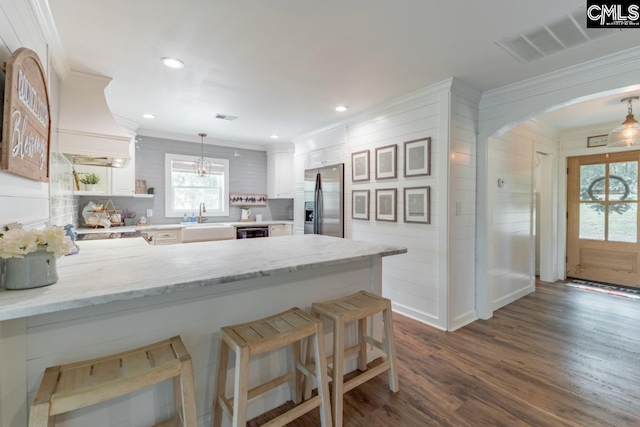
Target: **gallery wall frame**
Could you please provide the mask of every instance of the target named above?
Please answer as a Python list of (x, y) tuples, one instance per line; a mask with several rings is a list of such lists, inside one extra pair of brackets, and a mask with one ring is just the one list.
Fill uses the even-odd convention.
[(397, 178), (397, 145), (392, 145), (376, 148), (375, 152), (376, 156), (375, 163), (375, 170), (376, 180), (392, 179)]
[(404, 222), (409, 223), (430, 224), (430, 186), (425, 186), (421, 187), (412, 187), (404, 188), (403, 191)]
[(431, 170), (430, 166), (431, 162), (431, 138), (429, 137), (408, 141), (404, 143), (404, 177), (423, 176), (431, 175)]
[(352, 219), (365, 220), (369, 220), (370, 218), (369, 212), (370, 198), (370, 190), (352, 190)]
[(352, 153), (351, 157), (352, 175), (352, 182), (365, 182), (370, 180), (370, 172), (369, 168), (370, 162), (370, 150), (366, 150)]
[(376, 189), (376, 214), (375, 219), (378, 221), (397, 222), (397, 191), (394, 187), (393, 189)]

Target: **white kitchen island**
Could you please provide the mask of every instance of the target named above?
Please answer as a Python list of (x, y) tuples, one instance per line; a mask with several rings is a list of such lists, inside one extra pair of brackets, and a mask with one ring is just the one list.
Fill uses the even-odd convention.
[[(142, 238), (104, 240), (79, 242), (80, 254), (64, 258), (58, 266), (59, 281), (52, 286), (22, 291), (0, 291), (0, 425), (4, 427), (25, 427), (28, 411), (46, 367), (102, 356), (138, 347), (179, 334), (193, 357), (199, 425), (209, 425), (220, 327), (263, 317), (296, 306), (307, 310), (312, 302), (336, 298), (361, 290), (381, 294), (382, 257), (406, 252), (405, 248), (313, 235), (196, 243), (168, 246), (149, 246)], [(60, 426), (143, 426), (165, 418), (173, 409), (171, 387), (167, 384), (59, 417)], [(284, 352), (277, 352), (252, 360), (251, 380), (258, 382), (285, 373)], [(289, 399), (287, 387), (282, 387), (249, 403), (250, 417), (276, 406)]]

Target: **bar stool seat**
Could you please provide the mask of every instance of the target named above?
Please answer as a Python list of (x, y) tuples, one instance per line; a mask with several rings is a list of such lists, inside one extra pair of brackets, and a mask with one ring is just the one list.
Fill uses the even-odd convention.
[[(246, 323), (221, 328), (216, 387), (213, 404), (213, 427), (219, 427), (222, 423), (222, 413), (224, 412), (234, 427), (245, 426), (247, 419), (247, 401), (269, 390), (287, 382), (291, 383), (292, 399), (296, 406), (268, 422), (265, 426), (282, 426), (303, 415), (316, 407), (320, 407), (321, 426), (332, 427), (326, 365), (323, 358), (315, 373), (301, 362), (301, 341), (306, 339), (308, 346), (312, 339), (317, 356), (324, 353), (324, 342), (322, 324), (318, 319), (295, 307), (284, 312), (265, 318)], [(248, 391), (249, 361), (251, 356), (277, 349), (289, 345), (293, 348), (293, 365), (288, 373), (258, 386)], [(318, 385), (318, 395), (301, 403), (302, 397), (302, 388), (300, 372), (310, 380), (316, 378)], [(235, 354), (234, 394), (230, 400), (225, 396), (230, 348)]]
[(41, 384), (31, 408), (28, 427), (54, 427), (56, 415), (72, 411), (128, 394), (172, 378), (176, 411), (175, 417), (160, 424), (167, 425), (167, 421), (172, 421), (174, 425), (193, 427), (197, 426), (194, 383), (191, 358), (178, 335), (167, 340), (129, 351), (101, 358), (46, 368)]
[[(329, 301), (313, 303), (311, 311), (312, 316), (329, 319), (333, 326), (334, 341), (333, 354), (327, 358), (328, 364), (332, 365), (329, 375), (332, 379), (332, 402), (334, 427), (341, 427), (343, 416), (343, 394), (383, 372), (388, 371), (389, 388), (393, 392), (399, 391), (398, 373), (396, 367), (396, 358), (391, 305), (390, 300), (365, 291), (361, 291), (346, 297)], [(367, 318), (382, 312), (384, 328), (384, 342), (380, 342), (367, 334)], [(358, 370), (362, 372), (344, 383), (344, 358), (354, 354), (358, 354)], [(385, 352), (386, 360), (382, 363), (368, 370), (367, 363), (367, 343)], [(358, 321), (358, 344), (345, 350), (345, 324)], [(310, 383), (306, 382), (304, 396), (310, 395), (311, 389)], [(306, 363), (310, 363), (310, 354), (307, 352)]]

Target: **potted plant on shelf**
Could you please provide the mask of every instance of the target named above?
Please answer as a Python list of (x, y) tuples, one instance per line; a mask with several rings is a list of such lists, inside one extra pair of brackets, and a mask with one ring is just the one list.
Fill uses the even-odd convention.
[(129, 209), (125, 209), (121, 212), (121, 216), (123, 220), (125, 226), (129, 226), (133, 225), (133, 220), (136, 216), (136, 212), (128, 210)]
[(151, 195), (155, 194), (155, 187), (149, 187), (147, 191), (147, 193)]
[(100, 181), (100, 177), (98, 174), (94, 173), (82, 173), (82, 175), (79, 181), (84, 184), (85, 190), (88, 191), (95, 191), (95, 187)]

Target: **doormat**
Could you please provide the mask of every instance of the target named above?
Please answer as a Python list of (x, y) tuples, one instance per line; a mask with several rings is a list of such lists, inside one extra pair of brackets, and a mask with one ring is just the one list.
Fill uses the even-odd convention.
[(602, 283), (580, 280), (576, 279), (569, 283), (564, 283), (568, 286), (584, 290), (609, 294), (616, 296), (640, 300), (640, 288), (636, 288)]

